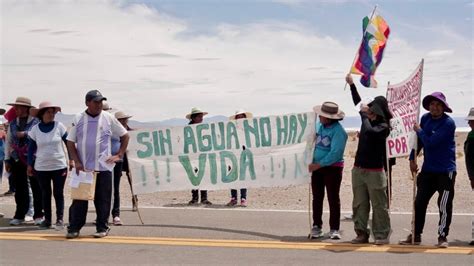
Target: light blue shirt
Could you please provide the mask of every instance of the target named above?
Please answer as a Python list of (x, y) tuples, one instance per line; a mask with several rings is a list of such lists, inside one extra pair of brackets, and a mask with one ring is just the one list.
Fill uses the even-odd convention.
[(341, 167), (344, 161), (343, 157), (346, 144), (347, 140), (347, 134), (345, 130), (338, 121), (330, 125), (324, 126), (319, 121), (316, 125), (316, 144), (313, 157), (313, 163), (319, 163), (321, 167), (330, 166), (336, 164), (340, 164)]

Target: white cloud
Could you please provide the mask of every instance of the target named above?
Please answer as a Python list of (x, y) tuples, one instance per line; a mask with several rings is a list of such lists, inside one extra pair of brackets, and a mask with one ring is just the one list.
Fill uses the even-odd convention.
[(453, 54), (455, 52), (452, 50), (432, 50), (434, 51), (429, 51), (427, 54), (428, 57), (443, 57), (448, 56)]
[[(9, 51), (1, 55), (2, 92), (1, 99), (3, 105), (20, 95), (30, 96), (35, 104), (47, 98), (62, 105), (64, 112), (74, 113), (84, 109), (84, 95), (90, 89), (99, 88), (108, 99), (111, 106), (123, 109), (139, 120), (161, 120), (174, 117), (182, 117), (195, 105), (215, 114), (227, 115), (240, 107), (261, 115), (308, 111), (315, 105), (327, 100), (338, 101), (349, 116), (357, 114), (352, 106), (349, 90), (344, 91), (344, 77), (349, 68), (358, 45), (355, 41), (351, 43), (342, 43), (334, 36), (316, 34), (308, 26), (272, 21), (241, 25), (217, 24), (211, 31), (215, 34), (191, 35), (193, 25), (144, 5), (122, 6), (120, 2), (102, 1), (78, 2), (74, 1), (52, 2), (45, 1), (25, 4), (13, 2), (3, 5), (2, 51)], [(438, 61), (431, 57), (426, 59), (425, 90), (447, 89), (448, 99), (456, 99), (456, 88), (472, 88), (472, 79), (466, 76), (467, 70), (472, 70), (472, 63), (469, 58), (454, 47), (450, 46), (449, 62)], [(384, 61), (378, 70), (377, 78), (382, 89), (372, 90), (361, 89), (363, 97), (385, 94), (382, 84), (399, 82), (406, 78), (424, 55), (429, 55), (430, 51), (413, 47), (406, 41), (394, 35), (389, 41)], [(446, 78), (442, 73), (451, 66), (458, 66), (458, 71), (451, 73)], [(437, 54), (448, 49), (437, 49)], [(463, 116), (466, 110), (459, 110)]]

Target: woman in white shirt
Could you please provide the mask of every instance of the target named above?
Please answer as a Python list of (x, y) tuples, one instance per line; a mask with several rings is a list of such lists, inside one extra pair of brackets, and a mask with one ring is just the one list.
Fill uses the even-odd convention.
[[(45, 214), (45, 219), (39, 226), (40, 229), (50, 229), (52, 225), (51, 194), (53, 193), (56, 205), (56, 229), (61, 230), (64, 226), (63, 220), (64, 206), (64, 188), (67, 172), (66, 150), (63, 144), (66, 141), (67, 133), (66, 127), (60, 122), (54, 121), (56, 112), (62, 111), (60, 107), (49, 102), (42, 102), (39, 106), (38, 116), (40, 123), (34, 126), (28, 133), (30, 140), (28, 150), (28, 168), (27, 166), (28, 175), (36, 174), (38, 180), (43, 193), (43, 203)], [(51, 188), (51, 181), (53, 184), (53, 191)]]

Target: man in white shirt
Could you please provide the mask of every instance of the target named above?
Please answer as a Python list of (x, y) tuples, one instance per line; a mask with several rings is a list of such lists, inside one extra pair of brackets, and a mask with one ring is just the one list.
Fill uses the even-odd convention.
[[(70, 154), (74, 162), (76, 172), (83, 171), (93, 171), (97, 173), (94, 203), (97, 215), (96, 224), (97, 231), (93, 236), (99, 238), (107, 236), (110, 229), (108, 226), (108, 221), (111, 205), (112, 181), (112, 172), (99, 162), (99, 156), (108, 156), (107, 163), (112, 163), (121, 159), (125, 153), (129, 140), (129, 136), (125, 128), (108, 112), (102, 112), (103, 106), (102, 101), (107, 99), (97, 90), (91, 90), (86, 95), (86, 103), (87, 109), (75, 117), (73, 125), (67, 138), (67, 146)], [(70, 239), (78, 237), (80, 229), (85, 225), (88, 206), (88, 201), (84, 200), (73, 200), (69, 210), (69, 225), (66, 237)], [(111, 155), (111, 137), (120, 137), (120, 148), (117, 154)]]

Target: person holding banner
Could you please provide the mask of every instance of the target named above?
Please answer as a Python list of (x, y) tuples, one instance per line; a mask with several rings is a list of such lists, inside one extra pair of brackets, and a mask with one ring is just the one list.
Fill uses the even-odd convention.
[[(95, 192), (94, 203), (96, 210), (97, 217), (96, 222), (96, 228), (97, 232), (92, 235), (96, 238), (101, 238), (107, 236), (110, 230), (108, 222), (111, 206), (112, 182), (112, 173), (109, 169), (109, 165), (121, 159), (125, 153), (129, 140), (129, 136), (126, 130), (112, 114), (102, 111), (103, 104), (102, 101), (107, 99), (97, 90), (91, 90), (86, 94), (85, 101), (87, 109), (74, 118), (72, 127), (67, 138), (67, 144), (69, 152), (74, 162), (74, 170), (78, 175), (80, 171), (95, 171), (97, 175), (95, 186)], [(69, 224), (66, 238), (70, 239), (77, 238), (81, 229), (85, 225), (88, 206), (88, 201), (73, 199), (72, 203), (69, 210)], [(111, 155), (111, 138), (116, 136), (120, 137), (120, 146), (119, 151), (115, 154)], [(105, 164), (101, 159), (106, 157)]]
[[(230, 116), (229, 119), (230, 120), (245, 119), (249, 119), (253, 117), (253, 113), (247, 112), (243, 110), (237, 110), (234, 115)], [(228, 201), (227, 206), (233, 206), (237, 205), (238, 199), (237, 190), (235, 189), (231, 189), (231, 198), (229, 202)], [(247, 190), (246, 188), (242, 188), (240, 189), (241, 195), (241, 200), (240, 202), (242, 207), (247, 207)]]
[[(65, 149), (62, 142), (66, 142), (67, 130), (65, 126), (60, 122), (54, 121), (55, 115), (61, 108), (46, 101), (39, 104), (37, 117), (41, 122), (32, 127), (28, 134), (30, 139), (28, 149), (28, 166), (27, 170), (28, 176), (36, 176), (39, 182), (42, 192), (42, 201), (44, 208), (45, 218), (43, 222), (39, 225), (39, 229), (49, 229), (52, 225), (52, 219), (51, 196), (54, 195), (56, 206), (56, 223), (55, 225), (57, 230), (62, 230), (64, 226), (63, 220), (64, 206), (64, 186), (67, 175), (67, 158)], [(51, 188), (51, 181), (53, 185), (53, 191)]]
[(43, 211), (41, 190), (38, 181), (36, 177), (27, 175), (27, 152), (29, 139), (28, 132), (32, 127), (38, 123), (38, 119), (31, 115), (30, 111), (34, 109), (29, 98), (25, 97), (17, 97), (15, 102), (8, 104), (14, 107), (15, 115), (10, 122), (5, 145), (5, 170), (10, 173), (16, 189), (15, 195), (16, 209), (14, 217), (9, 224), (14, 226), (22, 224), (25, 220), (25, 216), (30, 206), (30, 192), (29, 183), (31, 186), (33, 199), (34, 213), (34, 221), (35, 225), (40, 225), (43, 220)]
[(327, 192), (330, 211), (330, 220), (329, 218), (330, 230), (329, 235), (330, 239), (339, 240), (341, 237), (339, 230), (340, 226), (340, 199), (339, 194), (343, 173), (344, 161), (343, 157), (348, 135), (345, 130), (339, 122), (345, 116), (344, 112), (340, 110), (337, 104), (332, 102), (325, 102), (321, 105), (316, 106), (312, 109), (319, 115), (319, 122), (316, 127), (316, 145), (314, 151), (313, 161), (308, 167), (310, 172), (312, 172), (311, 180), (311, 184), (313, 196), (312, 206), (313, 210), (313, 227), (311, 233), (312, 238), (318, 238), (323, 236), (322, 226), (323, 224), (322, 220), (324, 193), (325, 187)]
[(435, 92), (424, 97), (422, 104), (423, 108), (430, 112), (422, 116), (420, 124), (416, 123), (413, 127), (417, 133), (418, 141), (417, 151), (413, 150), (410, 155), (410, 170), (416, 174), (418, 171), (418, 166), (416, 161), (416, 157), (423, 148), (424, 152), (424, 160), (421, 171), (417, 177), (417, 191), (415, 201), (415, 222), (414, 231), (404, 240), (398, 242), (403, 245), (411, 245), (414, 237), (414, 244), (419, 245), (421, 242), (427, 207), (431, 198), (435, 192), (439, 192), (438, 201), (439, 212), (438, 243), (438, 247), (446, 249), (449, 245), (447, 238), (452, 216), (452, 204), (454, 196), (454, 187), (456, 175), (455, 134), (455, 124), (453, 119), (446, 114), (452, 112), (443, 93), (439, 92)]
[[(469, 113), (466, 119), (471, 129), (471, 130), (468, 134), (468, 135), (464, 144), (465, 160), (468, 176), (470, 180), (470, 184), (473, 191), (474, 191), (474, 108), (471, 108)], [(471, 232), (472, 230), (472, 239), (470, 243), (468, 244), (473, 245), (474, 245), (474, 218), (473, 216)]]
[[(386, 159), (386, 139), (390, 132), (390, 120), (393, 117), (389, 110), (386, 98), (382, 96), (378, 96), (367, 105), (361, 105), (360, 114), (362, 122), (359, 135), (359, 139), (352, 175), (353, 203), (353, 214), (354, 228), (357, 235), (351, 242), (354, 244), (368, 243), (370, 232), (368, 228), (368, 222), (371, 204), (373, 209), (372, 222), (372, 232), (375, 239), (374, 244), (379, 245), (388, 244), (391, 232), (390, 217), (388, 212), (387, 179), (384, 169)], [(350, 74), (346, 75), (346, 82), (350, 85), (352, 98), (355, 105), (357, 105), (361, 102), (361, 98)]]
[[(186, 119), (190, 120), (189, 125), (202, 123), (203, 121), (203, 117), (208, 114), (207, 112), (203, 112), (198, 108), (194, 107), (189, 114), (186, 115)], [(192, 198), (188, 203), (188, 205), (194, 205), (198, 203), (199, 201), (199, 190), (197, 189), (193, 189), (192, 192)], [(213, 203), (208, 200), (208, 195), (207, 190), (202, 190), (200, 191), (201, 197), (201, 203), (207, 205), (213, 205), (211, 204)]]

